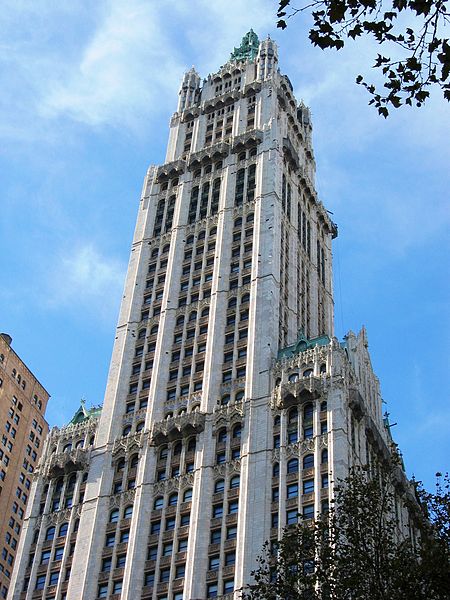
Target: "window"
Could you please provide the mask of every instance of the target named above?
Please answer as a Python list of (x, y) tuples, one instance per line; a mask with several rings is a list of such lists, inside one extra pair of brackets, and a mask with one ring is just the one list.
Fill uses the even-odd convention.
[(163, 549), (162, 555), (165, 556), (170, 556), (172, 553), (173, 549), (173, 545), (171, 542), (169, 543), (164, 544)]
[(178, 552), (186, 552), (188, 547), (188, 539), (186, 538), (182, 539), (180, 539), (178, 543)]
[(129, 505), (124, 509), (123, 518), (126, 519), (130, 519), (132, 516), (133, 510), (133, 506)]
[(232, 477), (230, 481), (230, 489), (232, 489), (239, 488), (240, 484), (240, 476), (238, 475), (236, 475)]
[(169, 496), (168, 503), (169, 506), (174, 506), (177, 504), (178, 500), (178, 494), (176, 493), (174, 493)]
[(111, 534), (107, 534), (105, 540), (105, 547), (113, 547), (115, 543), (115, 534), (113, 533), (109, 533)]
[(227, 594), (233, 592), (234, 588), (234, 580), (225, 580), (223, 586), (223, 590), (224, 594)]
[(119, 511), (120, 510), (116, 509), (112, 511), (111, 510), (109, 521), (111, 523), (117, 523), (119, 519)]
[(273, 488), (272, 489), (272, 502), (278, 502), (279, 498), (279, 488), (277, 487)]
[(56, 547), (54, 553), (54, 559), (55, 561), (59, 561), (62, 560), (63, 555), (64, 551), (64, 547)]
[(303, 459), (303, 469), (307, 469), (315, 467), (314, 466), (314, 455), (312, 454), (307, 454)]
[(321, 427), (321, 434), (323, 434), (327, 433), (328, 429), (327, 425), (327, 421), (321, 421), (320, 425)]
[(303, 507), (303, 518), (306, 519), (312, 519), (314, 516), (314, 505), (307, 505)]
[(279, 465), (279, 463), (275, 463), (273, 466), (272, 471), (272, 476), (274, 477), (278, 477), (280, 472)]
[(155, 510), (158, 510), (162, 508), (164, 503), (163, 497), (157, 497), (154, 501), (154, 506), (153, 506)]
[(220, 560), (219, 555), (214, 555), (209, 558), (209, 570), (218, 570), (220, 565)]
[(103, 598), (107, 597), (108, 593), (108, 584), (100, 584), (98, 587), (97, 595), (99, 598)]
[(327, 464), (328, 462), (328, 451), (329, 450), (325, 449), (323, 451), (322, 449), (321, 459), (321, 463), (323, 464)]
[(307, 480), (303, 481), (303, 493), (306, 494), (313, 493), (314, 491), (314, 480), (312, 479)]
[(238, 512), (238, 501), (236, 500), (232, 500), (234, 501), (229, 502), (228, 507), (228, 514), (233, 514)]
[(68, 527), (68, 523), (64, 523), (60, 526), (58, 534), (59, 537), (64, 537), (67, 535)]
[(216, 493), (221, 493), (224, 491), (225, 483), (223, 479), (216, 481), (214, 489), (215, 494)]
[(35, 588), (36, 590), (40, 590), (44, 589), (45, 585), (45, 583), (46, 575), (38, 575), (36, 579), (36, 584)]
[(120, 543), (125, 543), (129, 541), (129, 536), (130, 530), (125, 530), (121, 532), (120, 537)]
[(286, 512), (286, 523), (289, 527), (289, 525), (293, 525), (297, 523), (298, 515), (297, 510), (290, 510)]
[(125, 566), (126, 560), (126, 554), (122, 554), (117, 556), (116, 564), (116, 568), (121, 568)]
[(313, 425), (304, 427), (304, 437), (305, 439), (309, 439), (313, 437)]
[(151, 573), (146, 573), (144, 577), (144, 585), (150, 587), (152, 587), (154, 584), (155, 575), (152, 571)]
[(207, 598), (216, 598), (218, 594), (218, 587), (217, 583), (212, 583), (207, 585)]
[(50, 575), (49, 581), (49, 585), (57, 585), (59, 577), (59, 572), (57, 571), (55, 572), (51, 572)]
[(185, 564), (176, 566), (175, 577), (176, 579), (181, 578), (183, 578), (185, 575)]
[(187, 502), (192, 500), (192, 489), (190, 488), (184, 492), (183, 498), (183, 502)]
[(294, 484), (288, 484), (287, 487), (287, 498), (294, 498), (298, 496), (298, 484), (296, 483), (292, 483)]
[(294, 459), (289, 460), (287, 464), (287, 473), (297, 473), (298, 471), (298, 459), (294, 458)]
[(113, 584), (113, 588), (112, 590), (113, 594), (117, 594), (121, 592), (123, 583), (122, 580), (118, 580), (120, 581), (114, 581)]
[(323, 474), (321, 480), (322, 488), (327, 488), (329, 487), (329, 483), (328, 474)]
[(236, 525), (232, 525), (232, 526), (227, 527), (226, 539), (236, 539), (237, 537), (237, 527)]
[(160, 577), (159, 579), (160, 583), (165, 582), (169, 582), (170, 578), (170, 569), (161, 569), (160, 573)]
[(222, 517), (223, 513), (223, 505), (221, 504), (215, 504), (217, 505), (213, 505), (213, 507), (212, 514), (213, 518), (218, 518)]
[(51, 552), (50, 550), (44, 550), (41, 555), (41, 559), (40, 564), (48, 564), (50, 560)]
[(108, 572), (111, 570), (112, 564), (112, 558), (110, 557), (106, 557), (108, 558), (103, 559), (102, 564), (102, 572)]
[(45, 539), (46, 541), (53, 540), (55, 536), (55, 527), (51, 526), (53, 527), (49, 527), (46, 532)]
[(166, 531), (175, 529), (175, 517), (171, 517), (166, 519), (166, 528), (165, 526)]
[(227, 566), (234, 565), (236, 561), (236, 557), (235, 552), (230, 552), (226, 554), (225, 555), (225, 565)]

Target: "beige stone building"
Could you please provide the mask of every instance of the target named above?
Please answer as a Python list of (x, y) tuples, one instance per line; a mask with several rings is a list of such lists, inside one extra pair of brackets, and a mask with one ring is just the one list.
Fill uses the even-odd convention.
[[(336, 476), (344, 476), (351, 464), (369, 462), (390, 452), (390, 434), (382, 417), (379, 385), (371, 367), (365, 330), (338, 343), (333, 330), (332, 241), (338, 232), (314, 188), (315, 168), (310, 110), (294, 98), (291, 81), (279, 71), (277, 45), (270, 39), (260, 42), (251, 30), (223, 67), (203, 81), (193, 68), (183, 77), (177, 109), (171, 120), (165, 164), (149, 168), (144, 183), (101, 416), (78, 413), (71, 425), (51, 433), (31, 493), (31, 501), (13, 579), (13, 599), (201, 600), (217, 597), (232, 600), (248, 582), (265, 539), (277, 540), (284, 526), (327, 509)], [(407, 517), (400, 508), (398, 522), (407, 527)]]
[(12, 348), (12, 339), (8, 334), (0, 333), (0, 433), (1, 437), (0, 450), (0, 598), (6, 598), (9, 587), (24, 517), (29, 501), (33, 473), (43, 450), (43, 442), (48, 432), (48, 425), (44, 417), (49, 394)]

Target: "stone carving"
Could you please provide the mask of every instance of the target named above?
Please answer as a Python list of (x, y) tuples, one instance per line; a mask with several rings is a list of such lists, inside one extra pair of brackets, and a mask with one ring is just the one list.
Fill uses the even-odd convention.
[(261, 143), (263, 140), (263, 131), (256, 129), (245, 133), (235, 137), (233, 143), (232, 152), (235, 153), (241, 150), (246, 147)]
[(110, 497), (110, 507), (119, 507), (123, 503), (129, 503), (129, 502), (133, 503), (135, 498), (136, 490), (134, 489), (130, 489), (118, 494), (116, 494)]
[(61, 476), (76, 471), (83, 470), (88, 466), (90, 457), (90, 448), (88, 449), (77, 448), (67, 452), (55, 453), (51, 454), (42, 467), (42, 474), (46, 477), (52, 478)]
[(181, 174), (185, 172), (186, 165), (185, 161), (181, 160), (178, 160), (165, 164), (158, 168), (157, 173), (157, 179), (158, 183), (161, 178), (170, 176), (172, 174), (177, 174), (175, 175)]
[(275, 408), (286, 408), (301, 403), (317, 399), (324, 394), (324, 383), (321, 377), (303, 377), (294, 382), (290, 382), (282, 383), (274, 389), (272, 395), (271, 406)]
[(191, 154), (189, 164), (189, 169), (196, 163), (202, 162), (205, 158), (210, 159), (213, 157), (223, 157), (227, 156), (230, 152), (230, 145), (226, 142), (220, 142), (213, 145), (209, 146), (198, 152)]
[(195, 412), (187, 413), (175, 417), (171, 417), (153, 424), (152, 433), (152, 440), (156, 445), (194, 435), (203, 431), (205, 427), (205, 414), (195, 410)]
[(153, 483), (153, 489), (154, 493), (158, 493), (163, 494), (167, 492), (179, 489), (185, 487), (194, 485), (195, 472), (192, 472), (158, 482)]
[(139, 432), (132, 435), (124, 436), (116, 439), (113, 444), (112, 455), (114, 456), (121, 452), (124, 453), (128, 453), (134, 449), (138, 450), (143, 447), (145, 436), (148, 434), (143, 432)]

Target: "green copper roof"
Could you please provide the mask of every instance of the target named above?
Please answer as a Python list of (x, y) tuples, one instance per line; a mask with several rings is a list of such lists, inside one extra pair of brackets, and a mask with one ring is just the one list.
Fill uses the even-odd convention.
[(230, 57), (230, 61), (243, 61), (247, 59), (253, 60), (256, 56), (258, 51), (259, 45), (259, 40), (257, 34), (251, 29), (242, 39), (241, 45), (237, 48), (235, 47)]
[(292, 345), (280, 350), (278, 353), (278, 360), (285, 358), (290, 358), (299, 353), (312, 348), (316, 346), (324, 346), (330, 344), (330, 339), (327, 335), (323, 335), (313, 338), (309, 339), (300, 331), (297, 341)]
[(81, 400), (79, 408), (74, 415), (68, 425), (75, 425), (83, 422), (89, 419), (99, 417), (102, 409), (101, 405), (99, 406), (95, 406), (88, 408), (86, 408), (84, 400)]

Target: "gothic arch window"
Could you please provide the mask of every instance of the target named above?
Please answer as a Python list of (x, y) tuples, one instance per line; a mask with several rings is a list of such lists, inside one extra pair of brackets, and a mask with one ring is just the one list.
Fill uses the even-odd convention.
[(72, 445), (73, 444), (70, 443), (66, 444), (63, 448), (63, 452), (70, 452), (72, 449)]
[(274, 477), (278, 477), (280, 472), (280, 470), (279, 463), (274, 463), (272, 470), (272, 476)]
[(187, 237), (186, 241), (186, 245), (189, 245), (193, 243), (194, 241), (194, 237), (195, 236), (191, 235)]
[(327, 409), (327, 401), (322, 401), (320, 405), (320, 409), (321, 413), (322, 411), (326, 411)]
[(225, 483), (223, 479), (220, 479), (215, 482), (214, 491), (214, 493), (220, 493), (224, 492), (225, 487)]
[(192, 488), (189, 488), (185, 490), (183, 496), (183, 502), (188, 502), (192, 500)]
[(227, 433), (226, 428), (222, 428), (218, 431), (217, 438), (217, 442), (220, 443), (225, 443), (227, 440)]
[(228, 309), (230, 309), (236, 306), (237, 304), (237, 298), (235, 297), (230, 298), (230, 299), (228, 303)]
[(242, 391), (238, 391), (235, 396), (235, 400), (236, 402), (240, 402), (244, 397), (244, 391), (240, 390)]
[(142, 339), (145, 338), (146, 333), (146, 329), (144, 328), (140, 330), (138, 334), (138, 339)]
[(176, 506), (178, 502), (178, 493), (171, 493), (168, 499), (168, 506)]
[(298, 459), (294, 458), (292, 459), (290, 459), (287, 463), (287, 473), (297, 473), (298, 471), (299, 464), (298, 463)]
[(241, 304), (244, 304), (249, 302), (250, 300), (250, 294), (246, 293), (242, 296), (241, 300)]
[(240, 439), (241, 437), (242, 427), (240, 423), (233, 427), (232, 434), (233, 439)]
[(178, 317), (176, 321), (176, 326), (180, 326), (184, 324), (184, 315), (182, 315)]
[(229, 484), (230, 489), (234, 489), (239, 488), (240, 484), (240, 476), (238, 475), (234, 475), (230, 480), (230, 486)]
[(192, 438), (190, 438), (187, 445), (187, 451), (190, 452), (195, 451), (196, 447), (196, 438), (194, 437)]
[(144, 429), (145, 423), (144, 421), (140, 421), (136, 426), (136, 431), (137, 433), (142, 431)]
[(217, 227), (212, 227), (209, 232), (210, 237), (211, 236), (215, 236), (217, 232)]
[(249, 223), (254, 221), (254, 213), (249, 213), (246, 218), (246, 222)]
[(309, 377), (313, 375), (313, 369), (310, 368), (306, 369), (303, 373), (303, 377)]
[(168, 448), (169, 447), (165, 446), (161, 448), (159, 452), (159, 459), (162, 460), (166, 460), (168, 455)]
[(241, 152), (238, 156), (238, 161), (245, 161), (246, 157), (246, 152), (244, 151), (245, 152)]
[(311, 421), (313, 417), (313, 411), (314, 411), (312, 403), (309, 403), (305, 405), (303, 411), (303, 417), (305, 421)]
[(298, 412), (297, 408), (293, 408), (289, 411), (288, 418), (288, 423), (290, 424), (297, 423), (298, 416)]
[(209, 307), (205, 307), (201, 312), (201, 317), (205, 317), (209, 315)]
[(298, 372), (294, 372), (296, 373), (291, 373), (288, 378), (289, 383), (290, 382), (294, 382), (298, 381), (299, 377), (299, 376)]
[(163, 508), (164, 501), (162, 496), (157, 496), (159, 497), (155, 498), (153, 506), (154, 510), (158, 510)]
[(119, 509), (114, 509), (114, 510), (110, 512), (109, 521), (111, 523), (117, 523), (119, 519)]
[(234, 227), (240, 227), (242, 224), (242, 219), (243, 218), (239, 217), (235, 219), (234, 223)]
[(123, 518), (126, 519), (131, 519), (133, 511), (133, 506), (131, 505), (129, 505), (125, 507), (123, 514)]
[(125, 465), (125, 460), (124, 458), (120, 458), (117, 462), (116, 468), (116, 472), (119, 473), (119, 472), (123, 472)]
[(152, 327), (150, 330), (150, 335), (154, 335), (158, 333), (158, 331), (159, 325), (157, 324), (153, 326)]
[(134, 454), (131, 458), (130, 463), (130, 468), (135, 468), (137, 467), (139, 458), (138, 459), (138, 454)]
[(47, 528), (45, 536), (45, 541), (49, 541), (54, 539), (55, 535), (56, 528), (54, 526), (50, 526), (52, 527)]
[(324, 363), (320, 365), (320, 373), (322, 374), (326, 373), (327, 369), (326, 364)]
[(162, 254), (168, 253), (170, 249), (170, 244), (166, 244), (162, 249)]
[(64, 537), (67, 535), (68, 529), (68, 523), (66, 522), (64, 523), (62, 523), (59, 529), (58, 533), (58, 537)]
[(303, 459), (303, 469), (307, 469), (315, 467), (314, 466), (314, 455), (312, 454), (307, 454)]
[(220, 404), (224, 406), (226, 406), (230, 401), (230, 396), (231, 395), (227, 394), (221, 397)]
[(122, 435), (123, 436), (128, 436), (131, 432), (131, 425), (127, 425), (127, 426), (123, 428)]
[(182, 444), (181, 442), (177, 442), (174, 447), (173, 450), (173, 455), (176, 456), (181, 454), (182, 448)]
[(151, 257), (153, 258), (158, 256), (159, 250), (158, 248), (154, 248), (151, 253)]
[(192, 311), (189, 315), (189, 319), (187, 320), (191, 321), (195, 321), (197, 318), (197, 311)]

